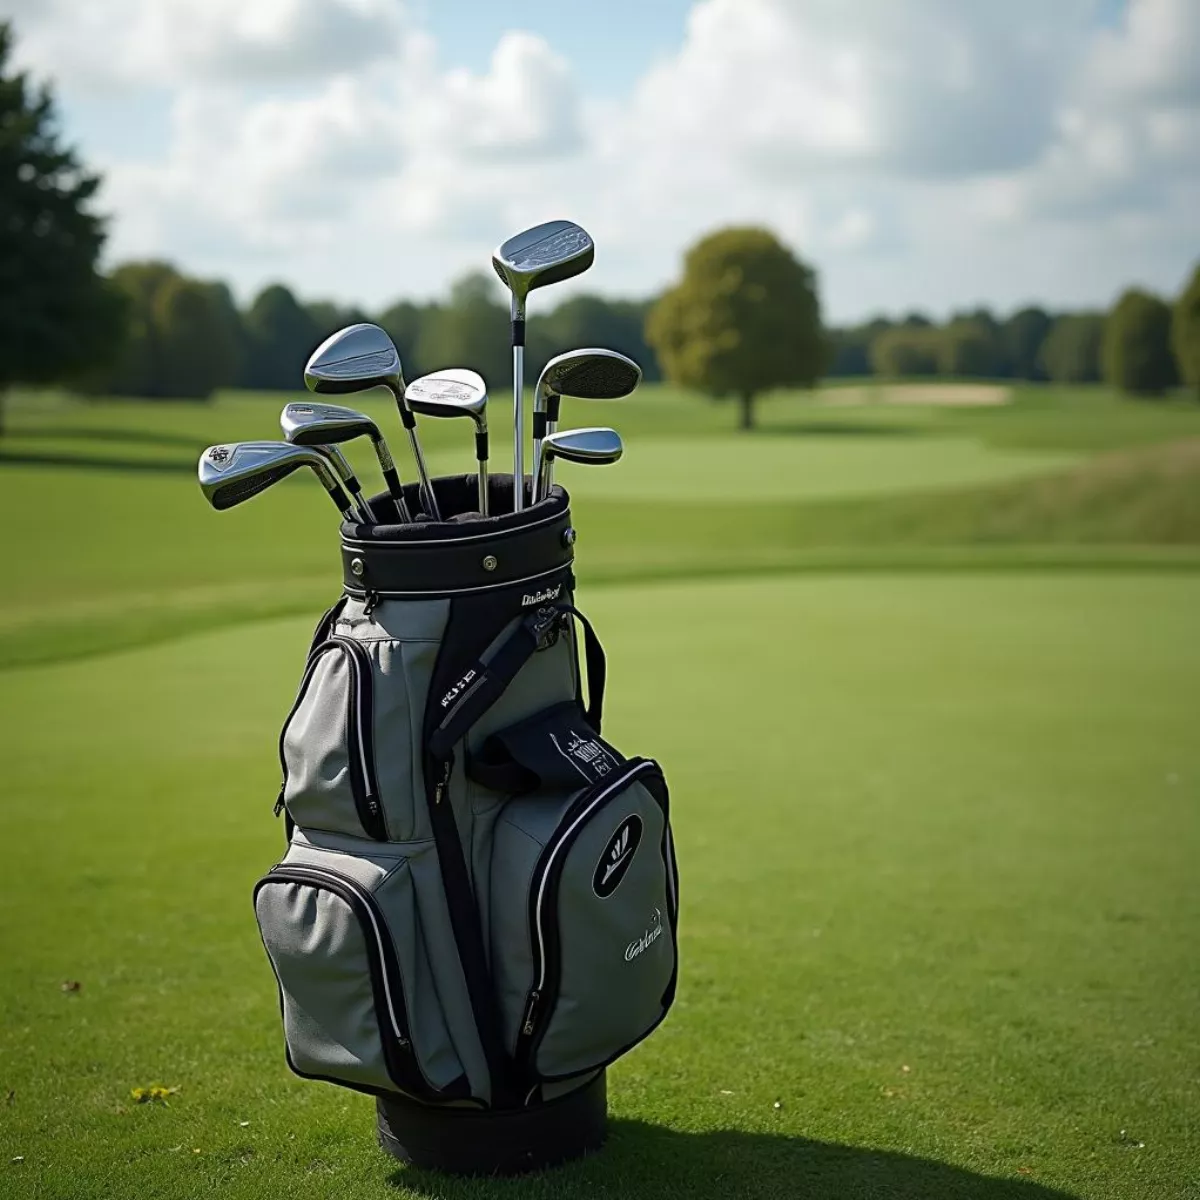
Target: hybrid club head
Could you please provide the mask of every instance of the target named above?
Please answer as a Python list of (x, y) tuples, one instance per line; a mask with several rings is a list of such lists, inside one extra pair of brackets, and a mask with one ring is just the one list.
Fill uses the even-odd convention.
[(304, 372), (305, 383), (309, 390), (319, 394), (347, 394), (379, 386), (385, 386), (393, 393), (402, 423), (408, 434), (420, 477), (427, 510), (436, 521), (441, 519), (416, 430), (414, 413), (407, 400), (400, 356), (390, 336), (379, 326), (368, 323), (358, 323), (339, 330), (326, 339), (310, 356)]
[(362, 412), (338, 405), (315, 402), (290, 402), (280, 413), (280, 425), (286, 439), (292, 444), (308, 446), (332, 446), (365, 436), (371, 441), (391, 496), (396, 504), (400, 521), (412, 521), (403, 498), (402, 486), (389, 449), (375, 421)]
[[(525, 310), (528, 293), (536, 288), (574, 277), (590, 267), (594, 259), (594, 245), (589, 234), (578, 225), (570, 221), (558, 220), (538, 225), (515, 235), (501, 244), (493, 254), (493, 267), (511, 294), (511, 316), (513, 361), (514, 437), (513, 446), (514, 511), (520, 511), (525, 504), (523, 387), (524, 377)], [(535, 495), (537, 479), (533, 480)]]
[(202, 492), (216, 510), (225, 510), (252, 498), (303, 466), (311, 468), (344, 517), (354, 519), (354, 511), (324, 455), (316, 449), (278, 441), (254, 441), (211, 446), (202, 453), (198, 465), (198, 478)]
[(488, 400), (485, 381), (477, 372), (463, 368), (449, 368), (429, 374), (411, 382), (407, 388), (407, 399), (415, 412), (432, 417), (470, 417), (475, 423), (476, 458), (478, 465), (478, 505), (481, 515), (488, 515), (488, 480), (486, 464), (489, 456), (486, 408)]
[(514, 314), (523, 312), (525, 296), (534, 289), (571, 278), (587, 270), (594, 260), (594, 244), (589, 234), (578, 224), (565, 220), (553, 220), (528, 229), (509, 238), (497, 248), (492, 257), (494, 269), (514, 297)]
[(597, 465), (604, 465), (618, 461), (623, 453), (623, 444), (619, 435), (611, 428), (586, 428), (562, 431), (548, 435), (544, 441), (540, 475), (535, 499), (543, 499), (548, 493), (549, 485), (548, 470), (551, 463), (558, 458), (578, 463)]

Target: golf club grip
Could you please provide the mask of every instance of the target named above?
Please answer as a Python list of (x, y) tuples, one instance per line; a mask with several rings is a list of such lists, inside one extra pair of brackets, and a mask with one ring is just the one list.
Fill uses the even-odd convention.
[(477, 430), (475, 434), (475, 448), (477, 461), (481, 463), (486, 463), (489, 458), (489, 438), (487, 430)]
[(394, 465), (383, 469), (382, 473), (389, 492), (395, 504), (399, 520), (403, 523), (411, 523), (412, 519), (403, 496), (403, 486)]

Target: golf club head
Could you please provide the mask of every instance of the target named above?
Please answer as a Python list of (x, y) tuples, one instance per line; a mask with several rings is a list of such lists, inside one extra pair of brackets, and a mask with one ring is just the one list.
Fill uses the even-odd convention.
[(548, 435), (545, 441), (546, 452), (551, 456), (579, 463), (604, 464), (619, 461), (623, 452), (623, 443), (618, 433), (611, 428), (595, 427), (566, 430)]
[(399, 354), (389, 335), (377, 325), (361, 323), (343, 328), (331, 335), (312, 353), (305, 368), (304, 379), (309, 390), (321, 394), (346, 394), (384, 385), (402, 397), (405, 387)]
[(336, 498), (340, 488), (326, 458), (316, 449), (275, 441), (254, 441), (211, 446), (202, 453), (198, 465), (198, 478), (202, 492), (216, 510), (221, 511), (235, 506), (265, 490), (301, 467), (306, 466), (315, 471), (326, 491)]
[(342, 443), (364, 435), (376, 440), (379, 436), (378, 426), (370, 417), (356, 410), (336, 405), (313, 402), (291, 402), (285, 406), (280, 415), (280, 427), (287, 441), (295, 445), (312, 446)]
[(483, 378), (475, 371), (463, 368), (449, 368), (420, 377), (407, 385), (406, 397), (413, 410), (419, 414), (438, 417), (470, 416), (479, 428), (486, 429), (487, 390)]
[(627, 396), (635, 390), (642, 378), (641, 368), (631, 359), (615, 351), (601, 348), (589, 348), (569, 351), (552, 358), (543, 369), (538, 381), (537, 390), (537, 407), (546, 408), (546, 402), (552, 395), (596, 399), (613, 399)]
[(534, 289), (574, 277), (591, 267), (594, 257), (594, 244), (589, 234), (573, 221), (555, 220), (528, 229), (509, 238), (498, 247), (492, 258), (494, 269), (513, 295), (515, 305), (522, 310), (525, 297)]

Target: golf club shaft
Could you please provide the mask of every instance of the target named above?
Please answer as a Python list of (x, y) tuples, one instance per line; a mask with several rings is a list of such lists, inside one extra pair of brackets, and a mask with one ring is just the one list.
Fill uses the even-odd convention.
[(372, 439), (383, 477), (395, 506), (398, 518), (401, 523), (412, 523), (412, 518), (403, 495), (403, 486), (386, 442), (380, 434), (378, 439)]
[[(548, 495), (549, 489), (553, 482), (553, 459), (551, 458), (545, 465), (545, 469), (543, 477), (544, 481), (542, 485), (542, 493), (538, 498), (543, 498)], [(546, 435), (548, 436), (557, 431), (558, 422), (556, 418), (548, 420), (546, 424)], [(541, 465), (539, 461), (539, 469)]]
[(401, 420), (407, 432), (414, 459), (416, 463), (425, 505), (429, 515), (438, 522), (442, 519), (433, 490), (416, 428), (415, 416), (407, 402), (402, 388), (392, 388)]
[(478, 505), (481, 515), (485, 516), (489, 515), (488, 498), (488, 474), (489, 440), (486, 425), (481, 429), (477, 429), (475, 433), (478, 482)]
[(360, 520), (364, 523), (376, 524), (376, 518), (346, 457), (336, 445), (327, 444), (319, 447), (332, 463), (345, 488), (350, 494), (356, 507)]
[(523, 304), (514, 292), (511, 305), (512, 327), (514, 421), (513, 481), (514, 497), (513, 511), (521, 511), (524, 507), (524, 425), (523, 390), (525, 337), (525, 316)]
[(535, 503), (545, 498), (548, 493), (550, 473), (554, 456), (545, 454), (544, 449), (539, 459), (538, 473), (536, 479), (534, 494)]

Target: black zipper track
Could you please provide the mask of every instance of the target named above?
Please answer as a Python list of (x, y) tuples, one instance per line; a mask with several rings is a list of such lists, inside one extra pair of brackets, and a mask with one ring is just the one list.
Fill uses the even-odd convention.
[(276, 809), (282, 808), (288, 777), (284, 745), (288, 727), (305, 698), (317, 665), (325, 654), (338, 650), (345, 654), (350, 668), (351, 681), (347, 714), (347, 755), (351, 790), (357, 814), (365, 833), (377, 841), (388, 841), (388, 833), (374, 765), (372, 671), (367, 651), (355, 640), (339, 635), (334, 635), (312, 648), (296, 698), (280, 732), (278, 746), (283, 780)]
[[(547, 1015), (554, 1011), (561, 982), (560, 952), (557, 919), (546, 920), (539, 936), (539, 909), (552, 914), (557, 912), (557, 890), (566, 856), (586, 821), (577, 821), (600, 796), (604, 799), (601, 809), (643, 775), (662, 781), (661, 769), (652, 759), (631, 758), (620, 776), (594, 784), (580, 793), (560, 822), (559, 828), (568, 830), (564, 838), (548, 840), (531, 877), (529, 900), (529, 927), (534, 966), (532, 984), (519, 1029), (514, 1056), (519, 1072), (527, 1079), (534, 1075), (531, 1066), (547, 1026)], [(646, 787), (664, 814), (664, 835), (660, 847), (668, 877), (668, 919), (674, 943), (677, 932), (678, 908), (677, 881), (669, 824), (669, 805), (657, 789)], [(673, 996), (678, 966), (677, 950), (675, 968), (664, 998), (664, 1013)], [(608, 1061), (586, 1069), (606, 1066), (631, 1048), (637, 1041), (615, 1053)], [(538, 903), (545, 877), (544, 905)], [(536, 1075), (538, 1081), (551, 1081), (555, 1077)], [(657, 1026), (658, 1022), (636, 1040), (641, 1040)]]
[[(329, 891), (348, 905), (359, 922), (364, 936), (379, 1031), (388, 1073), (399, 1090), (420, 1099), (447, 1099), (465, 1097), (468, 1092), (465, 1077), (460, 1077), (450, 1089), (439, 1091), (424, 1076), (412, 1045), (406, 997), (401, 972), (384, 918), (376, 905), (365, 890), (332, 872), (300, 864), (289, 864), (275, 868), (255, 886), (254, 897), (265, 886), (275, 883), (293, 883)], [(292, 1062), (289, 1051), (288, 1062), (292, 1070), (301, 1075)]]

